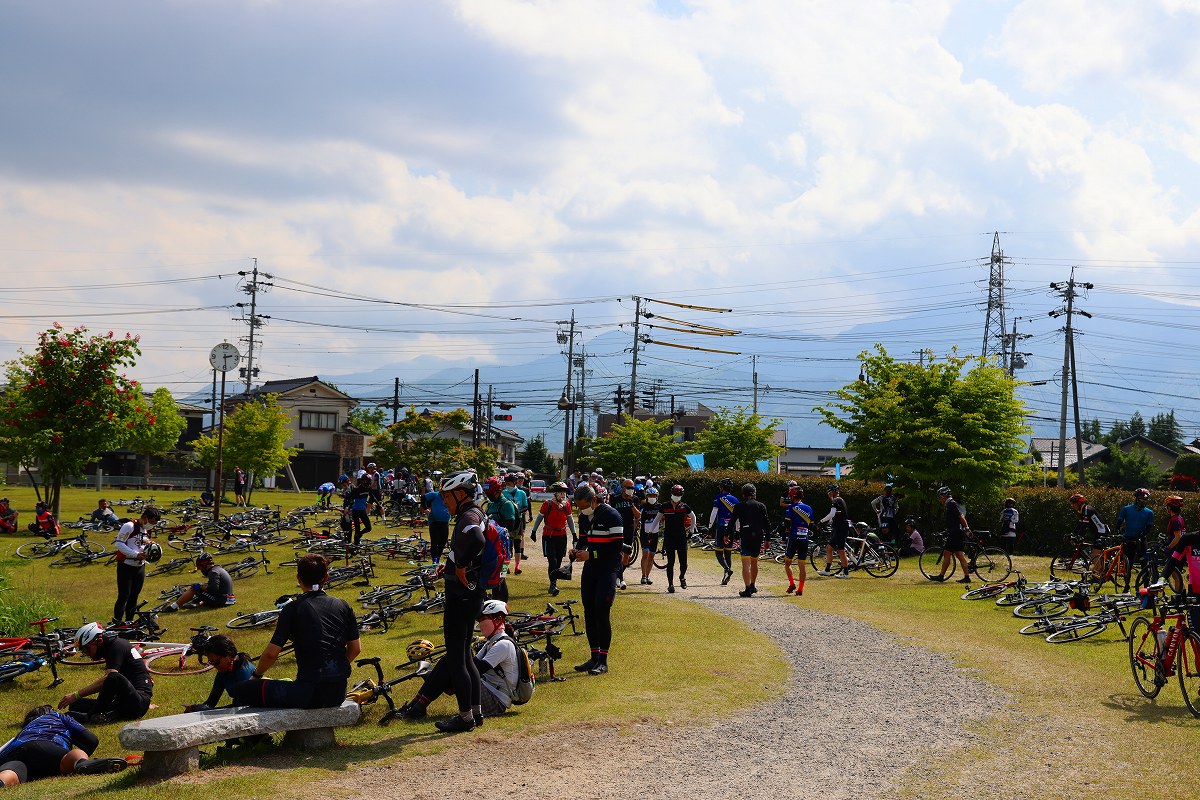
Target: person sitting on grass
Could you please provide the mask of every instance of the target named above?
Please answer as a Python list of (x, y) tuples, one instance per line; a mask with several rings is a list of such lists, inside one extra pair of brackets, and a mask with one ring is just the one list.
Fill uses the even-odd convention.
[(185, 590), (175, 602), (165, 607), (164, 612), (176, 612), (193, 602), (197, 605), (210, 608), (217, 608), (233, 604), (236, 600), (233, 589), (233, 580), (227, 570), (214, 564), (214, 558), (209, 553), (202, 553), (195, 560), (196, 567), (207, 580), (205, 587), (199, 583), (195, 583)]
[(107, 774), (123, 771), (128, 765), (124, 758), (89, 758), (99, 744), (98, 736), (75, 719), (55, 711), (48, 704), (32, 708), (26, 715), (20, 732), (0, 749), (0, 783), (7, 787), (52, 776)]
[(8, 498), (0, 498), (0, 533), (15, 533), (18, 529), (18, 512), (12, 508)]
[[(484, 603), (478, 620), (479, 630), (485, 640), (479, 647), (473, 658), (481, 679), (481, 717), (492, 717), (502, 715), (511, 707), (518, 680), (518, 665), (513, 628), (506, 623), (507, 604), (499, 600), (490, 600)], [(420, 690), (413, 699), (398, 710), (404, 719), (415, 720), (425, 717), (428, 705), (443, 694), (452, 693), (450, 660), (442, 658), (425, 678)], [(483, 723), (479, 720), (475, 720), (476, 728)]]
[(251, 679), (254, 671), (254, 665), (247, 654), (239, 651), (230, 637), (218, 634), (209, 638), (201, 648), (201, 657), (216, 670), (211, 691), (203, 703), (185, 705), (184, 712), (198, 712), (216, 708), (223, 694), (231, 687)]

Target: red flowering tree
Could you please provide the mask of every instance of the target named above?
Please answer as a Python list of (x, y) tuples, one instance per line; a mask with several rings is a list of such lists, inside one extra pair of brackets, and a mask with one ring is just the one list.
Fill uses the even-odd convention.
[(60, 493), (64, 479), (80, 474), (104, 452), (121, 447), (136, 423), (139, 386), (120, 371), (134, 365), (140, 352), (137, 336), (116, 337), (110, 330), (106, 336), (93, 336), (83, 327), (68, 331), (56, 323), (54, 327), (39, 334), (37, 350), (6, 363), (7, 384), (0, 405), (0, 454), (26, 467), (39, 466), (47, 492), (46, 500), (56, 517), (59, 513)]

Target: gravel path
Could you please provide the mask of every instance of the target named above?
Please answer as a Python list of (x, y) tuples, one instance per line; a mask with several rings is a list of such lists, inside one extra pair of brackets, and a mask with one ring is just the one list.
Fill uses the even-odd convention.
[[(780, 696), (708, 726), (674, 726), (652, 719), (630, 726), (595, 725), (521, 739), (517, 751), (539, 756), (525, 760), (506, 793), (533, 800), (544, 798), (771, 798), (836, 800), (895, 797), (894, 780), (919, 757), (923, 761), (972, 743), (969, 723), (982, 719), (980, 709), (999, 709), (1006, 701), (996, 690), (958, 669), (947, 658), (903, 643), (864, 624), (804, 609), (795, 601), (765, 591), (750, 599), (740, 598), (703, 569), (689, 571), (690, 589), (674, 597), (697, 602), (770, 636), (784, 649), (793, 671)], [(486, 728), (472, 735), (472, 746), (385, 766), (352, 768), (335, 782), (353, 796), (421, 800), (452, 797), (475, 798), (495, 795), (496, 765), (512, 759), (513, 743), (488, 733)], [(444, 781), (430, 778), (451, 758), (461, 779), (454, 781), (452, 792)], [(895, 689), (900, 673), (916, 691)], [(931, 700), (930, 686), (942, 687), (942, 701)]]

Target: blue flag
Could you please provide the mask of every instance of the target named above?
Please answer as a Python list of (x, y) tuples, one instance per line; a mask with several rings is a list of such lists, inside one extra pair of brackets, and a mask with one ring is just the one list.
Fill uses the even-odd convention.
[(694, 454), (684, 455), (690, 469), (695, 470), (704, 470), (704, 456), (703, 452), (698, 454)]

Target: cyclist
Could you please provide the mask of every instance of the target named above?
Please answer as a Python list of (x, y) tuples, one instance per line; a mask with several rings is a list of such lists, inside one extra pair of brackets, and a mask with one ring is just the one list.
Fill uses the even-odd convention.
[(227, 636), (218, 634), (210, 637), (201, 647), (201, 656), (208, 663), (214, 667), (215, 673), (212, 687), (209, 695), (202, 703), (185, 705), (184, 712), (197, 712), (216, 708), (222, 696), (230, 687), (251, 679), (256, 666), (247, 654), (239, 651), (233, 641)]
[(198, 605), (210, 608), (224, 607), (236, 602), (233, 587), (233, 580), (227, 570), (214, 564), (214, 558), (209, 553), (202, 553), (195, 560), (196, 567), (207, 580), (207, 584), (203, 587), (198, 583), (194, 583), (181, 594), (174, 602), (162, 609), (167, 612), (174, 612), (178, 611), (193, 601)]
[(117, 598), (114, 606), (113, 621), (131, 621), (134, 617), (141, 589), (144, 585), (146, 556), (151, 540), (151, 530), (161, 517), (159, 510), (149, 506), (138, 520), (125, 523), (118, 531), (113, 543), (117, 552)]
[(557, 481), (549, 487), (553, 498), (543, 502), (534, 521), (530, 536), (531, 542), (536, 542), (537, 531), (545, 523), (545, 531), (543, 535), (543, 553), (548, 560), (549, 592), (550, 596), (557, 596), (559, 592), (557, 585), (559, 571), (566, 556), (567, 548), (567, 531), (570, 530), (572, 540), (577, 538), (572, 512), (572, 505), (567, 499), (567, 484)]
[(943, 486), (937, 492), (939, 502), (943, 504), (945, 512), (946, 540), (942, 554), (940, 575), (928, 577), (931, 581), (944, 582), (953, 558), (957, 558), (964, 572), (964, 577), (955, 582), (967, 584), (971, 583), (969, 564), (965, 554), (965, 541), (970, 532), (970, 527), (959, 503), (953, 498), (951, 488)]
[(652, 585), (651, 573), (653, 568), (653, 554), (657, 553), (662, 519), (662, 507), (659, 502), (659, 490), (653, 486), (646, 489), (645, 502), (642, 507), (641, 558), (641, 585)]
[(567, 553), (572, 561), (579, 560), (584, 562), (580, 586), (586, 630), (591, 652), (589, 660), (575, 667), (575, 671), (598, 675), (607, 673), (612, 634), (611, 607), (614, 601), (620, 570), (631, 560), (634, 532), (624, 530), (620, 514), (597, 497), (594, 489), (589, 485), (580, 485), (573, 494), (580, 516), (580, 535), (578, 544)]
[(1152, 530), (1155, 516), (1153, 510), (1146, 505), (1150, 492), (1145, 488), (1139, 488), (1134, 491), (1133, 503), (1123, 506), (1118, 513), (1116, 528), (1122, 535), (1122, 554), (1128, 561), (1129, 568), (1126, 572), (1124, 591), (1129, 591), (1129, 577), (1133, 564), (1141, 559), (1145, 550), (1147, 535)]
[(101, 526), (111, 526), (116, 527), (120, 524), (117, 516), (110, 507), (107, 500), (102, 498), (98, 502), (98, 507), (91, 512), (90, 521), (94, 524)]
[(838, 554), (841, 568), (835, 577), (842, 578), (849, 578), (849, 564), (846, 549), (846, 538), (849, 534), (849, 520), (847, 507), (845, 501), (840, 495), (840, 487), (834, 483), (827, 491), (830, 502), (830, 509), (826, 516), (821, 519), (821, 523), (830, 525), (830, 540), (826, 547), (826, 561), (825, 568), (819, 571), (818, 575), (827, 576), (832, 574), (832, 563), (834, 552)]
[(680, 485), (673, 485), (670, 490), (670, 502), (663, 505), (660, 512), (662, 519), (660, 525), (667, 561), (668, 593), (675, 593), (674, 576), (676, 560), (679, 564), (680, 588), (687, 589), (686, 575), (688, 550), (687, 539), (688, 532), (696, 528), (696, 516), (690, 507), (683, 502), (684, 488)]
[(1101, 567), (1100, 555), (1102, 538), (1108, 534), (1108, 528), (1094, 508), (1088, 504), (1085, 496), (1079, 493), (1075, 493), (1068, 499), (1071, 505), (1078, 515), (1075, 535), (1091, 543), (1091, 551), (1093, 578), (1097, 578)]
[(356, 485), (345, 495), (343, 503), (344, 509), (349, 509), (353, 530), (353, 544), (359, 544), (363, 535), (371, 532), (372, 526), (368, 509), (373, 497), (374, 491), (371, 487), (371, 477), (364, 475), (357, 479)]
[(47, 777), (77, 774), (107, 774), (123, 771), (129, 764), (122, 758), (93, 759), (89, 757), (99, 744), (98, 736), (72, 717), (55, 712), (48, 704), (32, 708), (26, 715), (20, 732), (0, 749), (0, 783), (8, 787)]
[(8, 498), (0, 498), (0, 533), (15, 533), (18, 528), (18, 512), (12, 508)]
[[(121, 719), (139, 719), (150, 709), (153, 692), (153, 682), (144, 661), (128, 640), (107, 633), (99, 623), (90, 622), (79, 628), (74, 637), (76, 650), (91, 659), (103, 659), (105, 672), (103, 676), (82, 688), (63, 696), (57, 705), (59, 709), (68, 708), (70, 716), (87, 725)], [(89, 697), (94, 694), (98, 695), (94, 700)]]
[[(335, 707), (343, 702), (353, 662), (361, 650), (357, 620), (351, 607), (344, 600), (327, 595), (322, 588), (328, 579), (328, 561), (322, 556), (310, 553), (298, 558), (296, 578), (304, 593), (281, 608), (271, 640), (258, 659), (250, 680), (228, 687), (235, 704), (264, 707), (305, 708)], [(297, 671), (294, 681), (263, 679), (263, 675), (274, 665), (283, 648), (289, 641), (293, 642)]]
[[(785, 514), (785, 523), (787, 527), (787, 541), (784, 559), (785, 569), (789, 583), (786, 593), (790, 594), (794, 592), (798, 596), (803, 595), (804, 585), (806, 578), (806, 567), (805, 562), (808, 552), (813, 511), (804, 501), (804, 492), (799, 486), (791, 487), (789, 494), (792, 501)], [(792, 565), (795, 559), (799, 559), (799, 583), (793, 578)]]
[(431, 560), (435, 564), (440, 563), (441, 556), (449, 537), (449, 525), (451, 516), (439, 492), (435, 491), (423, 493), (421, 501), (421, 510), (427, 514), (429, 531)]
[(1012, 555), (1017, 537), (1017, 526), (1019, 522), (1019, 513), (1016, 507), (1016, 502), (1014, 498), (1007, 498), (1004, 502), (1004, 507), (1001, 512), (1000, 519), (1000, 531), (999, 536), (1001, 544), (1007, 554)]
[[(642, 513), (639, 502), (636, 496), (636, 484), (632, 479), (626, 478), (621, 481), (620, 492), (613, 497), (609, 504), (621, 515), (624, 529), (636, 533), (642, 517)], [(627, 585), (624, 579), (624, 567), (619, 577), (618, 588), (622, 590), (626, 589)]]
[(872, 509), (876, 515), (880, 539), (886, 542), (893, 542), (896, 536), (895, 521), (899, 515), (899, 501), (893, 494), (894, 488), (892, 483), (886, 483), (883, 494), (873, 499), (871, 503)]
[(732, 565), (732, 529), (730, 525), (730, 518), (739, 500), (732, 494), (733, 482), (728, 478), (722, 478), (719, 484), (719, 491), (714, 499), (708, 523), (710, 530), (714, 531), (714, 547), (718, 564), (725, 570), (721, 585), (727, 585), (733, 574)]
[(59, 536), (60, 532), (59, 524), (55, 517), (50, 513), (48, 505), (42, 501), (35, 504), (35, 521), (29, 525), (29, 530), (42, 536), (48, 540)]
[(757, 592), (756, 583), (758, 564), (764, 537), (768, 530), (768, 517), (765, 505), (756, 499), (756, 487), (749, 482), (741, 487), (741, 500), (736, 506), (730, 519), (730, 528), (739, 532), (740, 544), (741, 570), (745, 588), (738, 596), (749, 597)]

